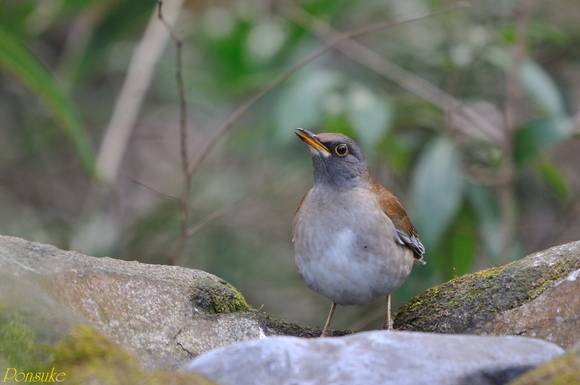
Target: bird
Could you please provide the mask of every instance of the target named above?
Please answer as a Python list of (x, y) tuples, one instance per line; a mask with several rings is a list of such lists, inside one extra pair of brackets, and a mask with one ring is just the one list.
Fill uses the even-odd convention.
[(360, 147), (354, 140), (342, 134), (334, 133), (315, 134), (303, 128), (296, 128), (295, 133), (309, 147), (312, 159), (314, 175), (314, 185), (301, 200), (294, 218), (292, 232), (296, 267), (303, 282), (310, 288), (332, 301), (331, 309), (320, 337), (327, 337), (331, 335), (329, 328), (337, 305), (366, 305), (381, 297), (386, 297), (386, 315), (383, 329), (392, 330), (391, 305), (391, 295), (408, 277), (414, 264), (425, 264), (423, 257), (425, 249), (419, 238), (419, 234), (398, 199), (388, 190), (372, 178)]

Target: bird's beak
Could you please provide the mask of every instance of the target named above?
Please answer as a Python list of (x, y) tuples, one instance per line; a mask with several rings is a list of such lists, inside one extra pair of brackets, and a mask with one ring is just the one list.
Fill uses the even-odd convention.
[(330, 150), (323, 144), (319, 140), (316, 135), (309, 131), (301, 128), (296, 128), (295, 132), (298, 137), (309, 146), (325, 155), (331, 155)]

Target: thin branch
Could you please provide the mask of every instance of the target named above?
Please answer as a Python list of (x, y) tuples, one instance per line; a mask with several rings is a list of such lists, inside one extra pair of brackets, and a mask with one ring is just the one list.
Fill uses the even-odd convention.
[[(250, 108), (267, 93), (285, 80), (297, 71), (332, 48), (339, 46), (350, 39), (382, 29), (401, 24), (426, 18), (436, 14), (447, 12), (466, 5), (463, 3), (458, 3), (451, 6), (442, 8), (440, 10), (399, 18), (391, 21), (381, 22), (375, 24), (351, 31), (342, 33), (336, 33), (327, 39), (327, 43), (300, 61), (292, 67), (274, 79), (245, 102), (225, 121), (205, 144), (192, 161), (188, 168), (188, 174), (193, 175), (215, 145)], [(284, 2), (285, 6), (290, 3)]]
[(241, 198), (225, 206), (209, 215), (200, 221), (194, 226), (188, 230), (188, 236), (191, 236), (204, 227), (210, 222), (232, 211), (237, 208), (247, 200), (265, 193), (273, 189), (277, 186), (284, 182), (276, 182), (268, 185), (264, 187), (259, 190), (252, 192)]
[[(419, 76), (407, 71), (382, 57), (372, 50), (353, 40), (349, 37), (336, 42), (336, 37), (344, 35), (331, 28), (327, 23), (310, 15), (292, 1), (283, 1), (280, 10), (283, 15), (321, 39), (327, 42), (352, 59), (367, 67), (411, 92), (412, 92), (449, 113), (459, 113), (471, 122), (494, 143), (499, 144), (503, 143), (503, 134), (501, 129), (490, 122), (474, 110), (470, 108), (452, 96)], [(417, 15), (414, 20), (466, 6), (466, 2), (457, 4), (428, 13)]]
[[(206, 226), (212, 221), (217, 219), (229, 213), (237, 208), (250, 199), (265, 193), (275, 188), (275, 187), (284, 182), (277, 182), (268, 185), (256, 191), (252, 192), (241, 198), (219, 209), (205, 217), (192, 227), (187, 230), (186, 238), (181, 237), (176, 247), (177, 250), (181, 249), (181, 253), (185, 247), (188, 238), (192, 236)], [(175, 263), (177, 263), (182, 254), (180, 253), (176, 255)]]
[(163, 2), (158, 0), (158, 19), (164, 24), (174, 43), (176, 50), (176, 80), (180, 104), (180, 121), (179, 125), (180, 137), (180, 153), (182, 172), (183, 176), (181, 195), (179, 202), (181, 210), (181, 233), (179, 241), (167, 261), (169, 265), (175, 265), (177, 261), (182, 254), (189, 238), (188, 231), (190, 224), (190, 214), (189, 197), (190, 193), (191, 177), (187, 170), (189, 160), (188, 150), (187, 127), (187, 106), (182, 73), (182, 57), (183, 43), (170, 23), (165, 20), (162, 11)]
[(180, 107), (180, 152), (183, 172), (186, 173), (188, 162), (188, 153), (187, 130), (186, 124), (187, 122), (187, 112), (186, 99), (182, 74), (182, 49), (183, 43), (170, 23), (163, 17), (162, 10), (163, 1), (158, 0), (158, 19), (164, 24), (170, 35), (176, 47), (176, 80), (178, 88)]
[(163, 193), (154, 189), (154, 188), (148, 186), (143, 183), (138, 181), (130, 176), (127, 177), (135, 184), (146, 189), (147, 190), (153, 193), (162, 199), (174, 202), (180, 204), (181, 202), (179, 199), (173, 196), (166, 194)]
[[(164, 26), (159, 24), (156, 12), (150, 20), (142, 38), (131, 58), (126, 77), (116, 102), (111, 120), (105, 132), (97, 158), (97, 170), (101, 179), (106, 183), (113, 184), (117, 176), (133, 129), (147, 90), (150, 84), (155, 66), (162, 53), (168, 39)], [(175, 24), (184, 0), (172, 0), (166, 9), (165, 16), (169, 24)]]
[(505, 137), (503, 145), (503, 157), (499, 172), (506, 176), (506, 183), (499, 187), (499, 201), (502, 218), (501, 217), (500, 263), (508, 263), (512, 258), (512, 250), (516, 229), (515, 175), (514, 154), (514, 135), (522, 120), (523, 109), (522, 100), (521, 70), (526, 54), (528, 24), (531, 12), (531, 0), (519, 0), (516, 5), (514, 18), (515, 30), (515, 39), (512, 51), (512, 62), (510, 70), (507, 76), (506, 95), (504, 112), (505, 126)]

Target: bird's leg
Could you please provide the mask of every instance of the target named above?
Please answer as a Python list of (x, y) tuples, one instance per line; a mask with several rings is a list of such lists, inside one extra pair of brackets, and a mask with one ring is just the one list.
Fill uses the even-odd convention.
[(334, 302), (333, 302), (325, 325), (321, 334), (321, 337), (326, 337), (330, 336), (329, 328), (335, 309), (337, 304)]
[(389, 330), (393, 330), (393, 322), (391, 316), (391, 296), (389, 293), (386, 298), (386, 303), (387, 307), (386, 312), (386, 318), (384, 326), (383, 324), (383, 329)]

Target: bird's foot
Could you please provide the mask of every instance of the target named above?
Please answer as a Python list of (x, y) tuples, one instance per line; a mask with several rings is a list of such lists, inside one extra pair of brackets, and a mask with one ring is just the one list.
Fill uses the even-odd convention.
[(321, 332), (320, 338), (329, 337), (333, 336), (332, 335), (332, 333), (328, 328), (324, 328), (326, 329), (323, 329), (322, 334)]
[(393, 327), (393, 322), (394, 321), (390, 320), (386, 322), (385, 322), (382, 328), (384, 330), (394, 330)]

